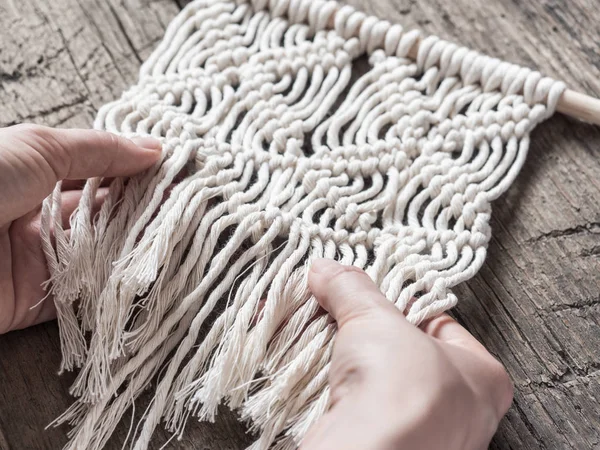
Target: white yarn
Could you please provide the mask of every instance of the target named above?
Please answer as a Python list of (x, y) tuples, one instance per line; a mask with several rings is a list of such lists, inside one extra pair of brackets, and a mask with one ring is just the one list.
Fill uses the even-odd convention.
[[(132, 401), (157, 377), (154, 398), (134, 436), (136, 450), (146, 449), (157, 424), (165, 419), (168, 429), (180, 436), (190, 415), (212, 421), (221, 402), (239, 411), (260, 437), (251, 449), (293, 449), (328, 406), (329, 392), (327, 381), (335, 324), (320, 311), (306, 284), (306, 268), (315, 257), (332, 258), (364, 269), (414, 325), (451, 307), (457, 302), (449, 288), (473, 276), (482, 265), (490, 237), (490, 203), (508, 188), (525, 160), (532, 128), (551, 115), (565, 86), (528, 69), (494, 59), (430, 36), (421, 41), (416, 62), (407, 58), (420, 35), (328, 0), (197, 0), (189, 4), (171, 23), (162, 42), (141, 69), (139, 83), (100, 111), (94, 127), (130, 136), (148, 134), (163, 140), (163, 161), (147, 173), (111, 184), (109, 195), (98, 216), (92, 217), (92, 204), (101, 180), (88, 180), (79, 209), (72, 217), (69, 237), (60, 224), (60, 185), (44, 205), (42, 233), (51, 275), (50, 286), (58, 311), (64, 370), (81, 368), (71, 392), (79, 398), (55, 423), (74, 424), (68, 449), (101, 449)], [(370, 69), (356, 80), (356, 60), (367, 54)], [(57, 240), (53, 248), (50, 238), (51, 227)]]

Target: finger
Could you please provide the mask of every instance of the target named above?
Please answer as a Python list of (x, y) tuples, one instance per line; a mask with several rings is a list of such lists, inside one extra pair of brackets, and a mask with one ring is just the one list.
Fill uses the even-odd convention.
[(39, 219), (39, 213), (32, 212), (14, 221), (11, 225), (9, 232), (11, 251), (12, 273), (15, 307), (13, 314), (13, 322), (11, 328), (22, 328), (41, 320), (52, 318), (53, 309), (51, 305), (53, 303), (51, 299), (46, 299), (38, 307), (30, 309), (47, 295), (42, 286), (43, 282), (48, 279), (49, 275), (39, 233), (40, 224)]
[(449, 355), (456, 358), (463, 369), (464, 373), (472, 379), (474, 384), (478, 384), (486, 386), (481, 390), (490, 394), (490, 403), (495, 407), (499, 419), (504, 415), (512, 403), (513, 389), (511, 381), (502, 365), (473, 335), (447, 314), (443, 314), (428, 322), (423, 328), (425, 333), (455, 348)]
[(470, 333), (450, 316), (444, 313), (432, 319), (422, 326), (423, 331), (430, 336), (448, 344), (455, 345), (475, 351), (488, 353), (484, 346)]
[(257, 325), (261, 318), (263, 309), (264, 309), (267, 300), (268, 299), (264, 298), (259, 301), (257, 306), (256, 311), (251, 321), (251, 325), (253, 326)]
[(33, 125), (21, 125), (0, 130), (0, 163), (4, 174), (0, 181), (0, 209), (3, 213), (0, 219), (0, 225), (7, 224), (37, 207), (52, 190), (59, 179), (80, 179), (98, 176), (105, 177), (130, 175), (149, 167), (160, 158), (160, 143), (152, 138), (143, 138), (135, 142), (106, 132), (90, 130), (61, 130)]
[(30, 132), (39, 144), (35, 146), (55, 172), (57, 180), (68, 179), (81, 179), (99, 176), (107, 177), (132, 175), (154, 164), (160, 156), (161, 145), (159, 141), (150, 137), (143, 137), (132, 140), (103, 131), (78, 129), (55, 129), (47, 127), (33, 126)]
[(48, 296), (39, 301), (28, 310), (20, 323), (16, 324), (13, 329), (21, 329), (47, 322), (56, 319), (57, 315), (56, 307), (52, 296)]
[[(61, 194), (61, 216), (63, 229), (70, 229), (70, 217), (79, 205), (83, 191), (74, 191), (66, 191)], [(109, 188), (98, 188), (92, 207), (92, 211), (91, 215), (92, 217), (99, 212), (101, 207), (109, 193)]]
[(61, 189), (64, 193), (64, 191), (77, 190), (82, 190), (87, 180), (64, 180), (61, 185)]
[[(84, 187), (88, 180), (86, 179), (81, 179), (79, 180), (63, 180), (61, 187), (61, 191), (77, 190), (81, 191)], [(108, 187), (115, 177), (106, 177), (102, 179), (100, 186), (103, 187)]]
[(318, 259), (313, 262), (308, 277), (309, 288), (321, 306), (329, 312), (337, 322), (340, 327), (352, 319), (370, 314), (384, 313), (402, 315), (385, 297), (365, 272), (356, 267), (343, 265), (329, 259)]

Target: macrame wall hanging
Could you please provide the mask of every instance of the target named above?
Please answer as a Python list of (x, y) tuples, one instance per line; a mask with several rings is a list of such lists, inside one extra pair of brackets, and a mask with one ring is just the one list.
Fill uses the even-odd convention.
[[(326, 257), (363, 268), (414, 325), (452, 307), (457, 301), (449, 288), (473, 276), (482, 265), (490, 235), (490, 205), (513, 181), (526, 158), (530, 132), (565, 100), (564, 85), (527, 69), (391, 24), (329, 0), (197, 0), (188, 5), (169, 26), (162, 42), (142, 67), (139, 83), (100, 111), (94, 127), (129, 136), (151, 134), (164, 143), (163, 162), (141, 176), (111, 181), (108, 198), (97, 215), (92, 214), (93, 200), (102, 180), (89, 180), (67, 237), (60, 222), (60, 185), (43, 206), (44, 245), (51, 274), (49, 287), (57, 307), (63, 357), (62, 370), (80, 369), (71, 391), (77, 401), (55, 422), (73, 424), (67, 449), (101, 449), (134, 399), (149, 387), (153, 398), (130, 437), (136, 450), (147, 449), (153, 431), (162, 421), (177, 438), (189, 419), (213, 420), (219, 404), (226, 403), (248, 422), (258, 438), (252, 449), (293, 449), (329, 405), (328, 370), (336, 327), (307, 290), (306, 269), (312, 259)], [(357, 77), (359, 61), (369, 62), (365, 73)]]

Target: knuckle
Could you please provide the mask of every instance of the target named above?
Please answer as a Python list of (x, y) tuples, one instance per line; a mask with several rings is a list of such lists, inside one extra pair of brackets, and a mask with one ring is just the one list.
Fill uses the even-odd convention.
[(355, 266), (344, 265), (340, 265), (339, 269), (334, 273), (329, 276), (326, 281), (328, 285), (333, 285), (344, 286), (360, 277), (366, 277), (369, 281), (370, 279), (367, 274), (361, 269)]
[(26, 123), (28, 124), (23, 124), (15, 125), (14, 128), (15, 135), (35, 148), (43, 148), (53, 152), (61, 149), (61, 146), (55, 135), (55, 130), (49, 127), (36, 124)]
[(118, 156), (123, 150), (124, 145), (123, 138), (113, 133), (108, 132), (104, 131), (96, 131), (98, 134), (98, 136), (104, 144), (104, 146), (110, 149), (115, 152)]
[(90, 138), (93, 142), (94, 147), (102, 150), (102, 157), (98, 158), (98, 164), (96, 168), (97, 175), (102, 177), (103, 176), (110, 172), (123, 149), (123, 142), (122, 138), (110, 132), (99, 130), (91, 130)]
[(23, 244), (27, 244), (35, 241), (35, 239), (38, 235), (40, 230), (40, 226), (39, 221), (32, 221), (28, 216), (24, 216), (14, 220), (9, 230), (9, 236), (13, 242), (18, 242)]
[(45, 264), (45, 261), (42, 248), (41, 227), (41, 223), (39, 213), (29, 213), (13, 221), (9, 229), (9, 238), (12, 244), (24, 252), (34, 261)]
[(489, 364), (489, 375), (492, 380), (498, 385), (504, 387), (508, 386), (512, 386), (509, 375), (503, 365), (499, 361), (494, 358)]
[(514, 388), (509, 375), (503, 365), (498, 361), (494, 359), (490, 364), (490, 378), (496, 387), (498, 394), (498, 410), (499, 416), (503, 416), (509, 408), (514, 396)]
[(9, 127), (8, 130), (21, 135), (26, 134), (24, 135), (45, 136), (48, 132), (48, 128), (44, 126), (36, 124), (30, 123), (22, 123)]
[(116, 135), (112, 133), (103, 133), (98, 131), (98, 133), (108, 139), (108, 144), (116, 149), (118, 149), (120, 145), (121, 141), (119, 137)]
[(330, 376), (331, 401), (332, 405), (336, 404), (353, 391), (360, 388), (364, 381), (364, 368), (354, 364), (348, 367), (345, 367), (338, 364), (337, 366), (332, 366), (332, 372)]
[(380, 318), (380, 314), (378, 314), (379, 311), (373, 308), (366, 304), (360, 303), (359, 306), (347, 311), (342, 318), (338, 319), (338, 327), (346, 327), (350, 324), (355, 324), (364, 327), (366, 323), (372, 323)]
[(49, 127), (30, 123), (25, 123), (13, 126), (7, 129), (11, 132), (12, 137), (25, 145), (28, 150), (38, 157), (41, 157), (43, 162), (42, 169), (42, 173), (46, 174), (55, 181), (62, 179), (68, 171), (69, 165), (69, 160), (68, 155), (58, 131)]
[(473, 394), (468, 382), (462, 374), (460, 370), (456, 368), (452, 362), (448, 360), (445, 354), (437, 349), (438, 372), (442, 375), (437, 389), (436, 394), (441, 397), (445, 397), (449, 395), (453, 395), (460, 398), (464, 398), (469, 397)]
[(443, 348), (431, 341), (426, 341), (427, 343), (422, 343), (420, 349), (420, 353), (424, 355), (428, 355), (429, 364), (433, 372), (437, 374), (436, 382), (432, 387), (432, 396), (442, 398), (452, 398), (456, 397), (458, 399), (471, 397), (473, 393), (470, 385), (463, 373), (456, 365)]

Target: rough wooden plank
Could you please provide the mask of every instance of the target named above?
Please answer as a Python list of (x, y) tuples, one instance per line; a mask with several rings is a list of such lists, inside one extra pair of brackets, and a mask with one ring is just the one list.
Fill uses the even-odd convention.
[(179, 9), (172, 0), (147, 1), (131, 0), (126, 2), (97, 0), (91, 1), (63, 0), (54, 2), (36, 1), (17, 2), (13, 0), (0, 4), (2, 20), (0, 59), (0, 105), (0, 125), (7, 125), (23, 121), (34, 121), (56, 126), (89, 126), (98, 107), (120, 95), (122, 91), (136, 81), (139, 66), (162, 37), (166, 25)]
[[(515, 403), (500, 426), (491, 449), (583, 449), (600, 447), (600, 294), (600, 208), (595, 200), (600, 197), (599, 129), (558, 116), (538, 128), (533, 137), (531, 152), (522, 173), (508, 193), (494, 204), (493, 237), (486, 266), (473, 280), (456, 289), (460, 301), (456, 316), (506, 365), (516, 386)], [(178, 8), (173, 0), (107, 0), (63, 0), (52, 2), (41, 0), (11, 1), (0, 3), (0, 126), (26, 120), (56, 125), (89, 126), (98, 106), (117, 95), (135, 80), (138, 63), (147, 56)], [(567, 82), (571, 87), (600, 97), (600, 34), (597, 25), (600, 14), (595, 0), (521, 2), (505, 0), (376, 0), (351, 0), (352, 5), (412, 28), (419, 28), (513, 62), (524, 64)], [(0, 388), (0, 448), (57, 448), (65, 442), (64, 430), (40, 431), (70, 401), (66, 390), (70, 380), (53, 375), (59, 359), (55, 324), (50, 324), (0, 338), (0, 362), (3, 373)], [(227, 415), (214, 426), (191, 426), (187, 440), (173, 448), (241, 448), (247, 439)], [(119, 448), (128, 426), (124, 424), (108, 448)], [(158, 433), (157, 448), (168, 436)]]

